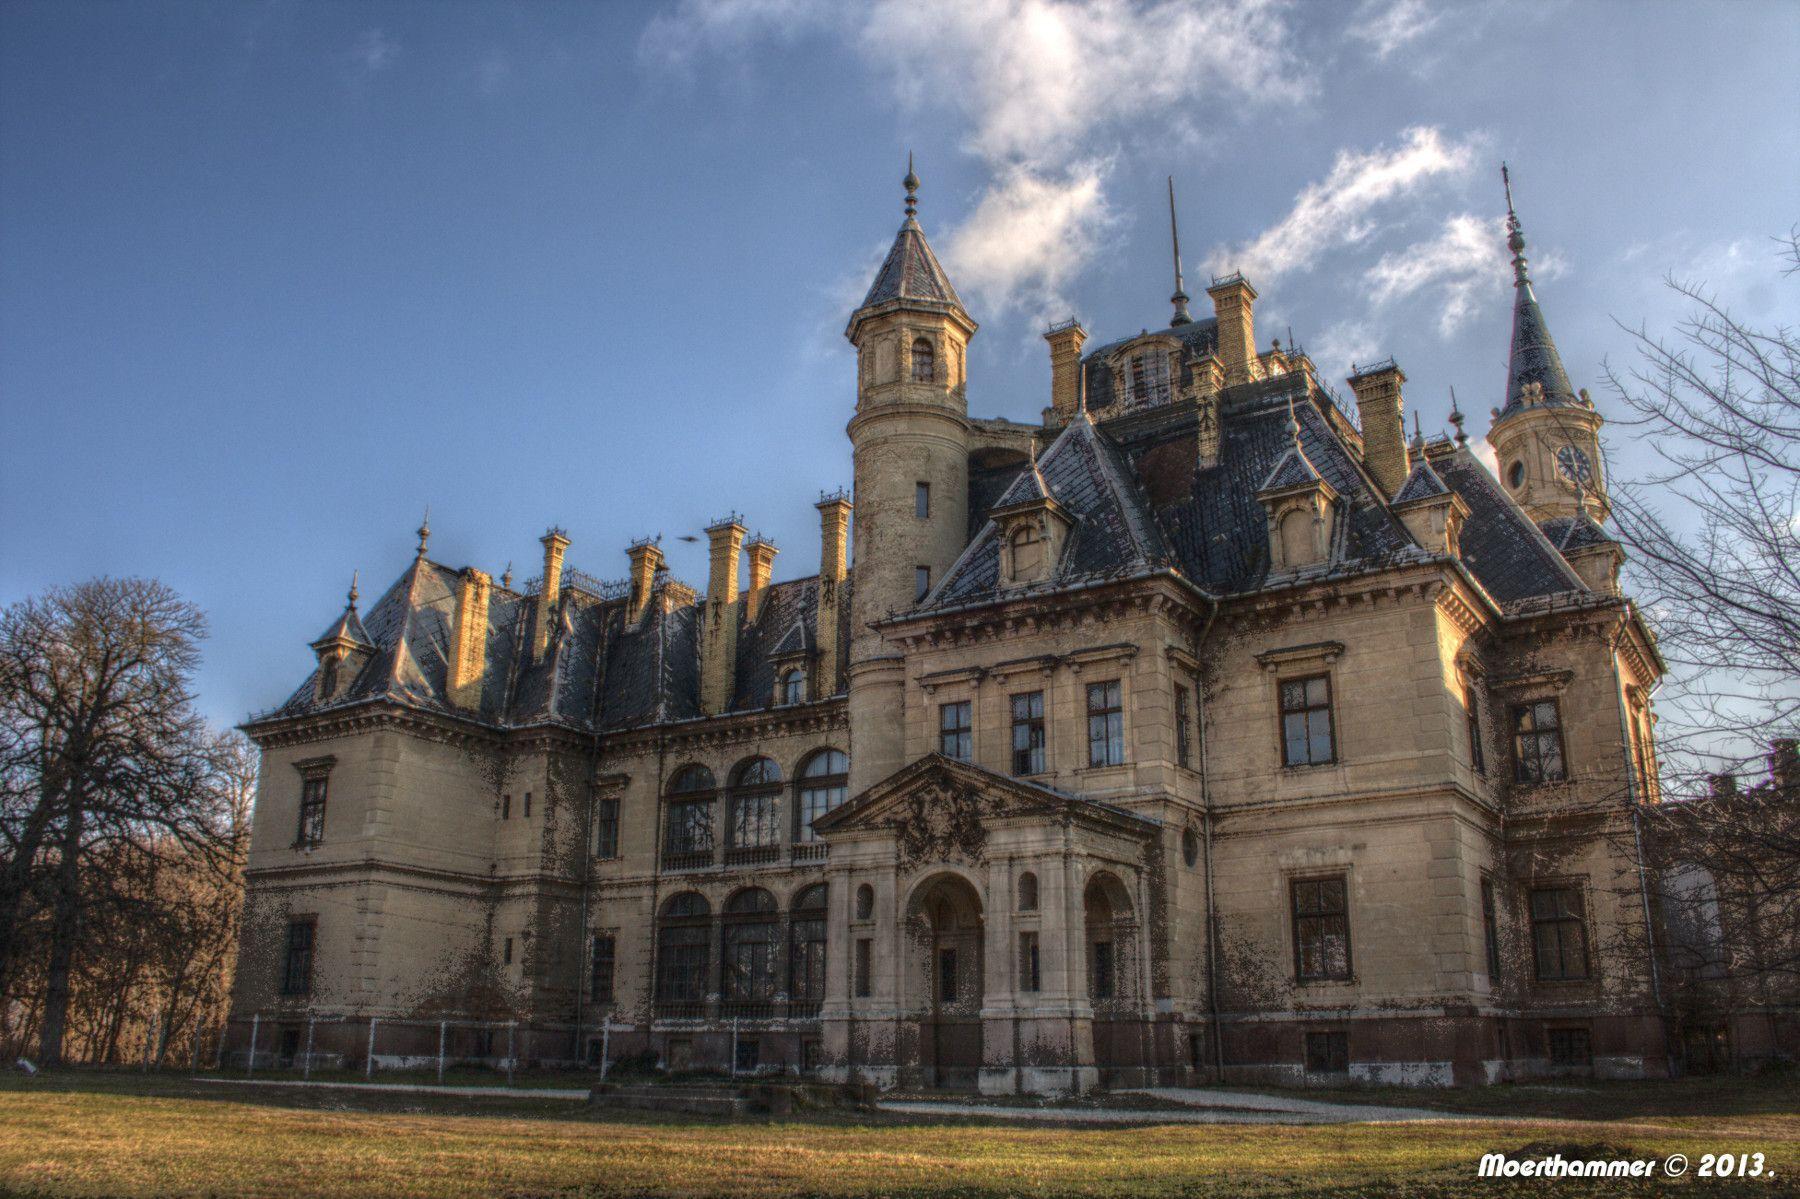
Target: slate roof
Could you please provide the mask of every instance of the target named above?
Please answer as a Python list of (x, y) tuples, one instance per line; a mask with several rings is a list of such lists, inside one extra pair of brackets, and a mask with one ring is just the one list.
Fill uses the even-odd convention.
[(1392, 502), (1395, 506), (1448, 494), (1450, 490), (1433, 468), (1427, 458), (1421, 456), (1394, 497)]
[(1539, 527), (1549, 541), (1560, 551), (1568, 552), (1600, 544), (1616, 543), (1616, 539), (1586, 514), (1581, 516), (1552, 518), (1541, 522)]
[(899, 230), (890, 251), (862, 303), (862, 309), (893, 300), (905, 300), (952, 304), (961, 309), (962, 303), (929, 245), (917, 220), (909, 215)]
[(359, 645), (372, 647), (373, 644), (352, 602), (325, 632), (311, 644), (316, 646), (325, 643), (343, 640)]
[(1465, 501), (1471, 511), (1460, 531), (1461, 559), (1485, 590), (1503, 609), (1518, 602), (1586, 588), (1581, 579), (1474, 455), (1464, 446), (1437, 458), (1433, 464), (1442, 479)]
[[(1119, 349), (1152, 333), (1174, 337), (1184, 345), (1184, 358), (1203, 358), (1216, 350), (1218, 333), (1216, 317), (1206, 317), (1183, 324), (1155, 330), (1144, 330), (1133, 336), (1115, 340), (1090, 350), (1083, 358), (1083, 369), (1086, 374), (1087, 407), (1103, 420), (1120, 401), (1123, 381), (1115, 378), (1115, 372), (1107, 360)], [(1173, 378), (1170, 384), (1178, 386), (1183, 380)], [(1184, 362), (1183, 371), (1189, 369)]]

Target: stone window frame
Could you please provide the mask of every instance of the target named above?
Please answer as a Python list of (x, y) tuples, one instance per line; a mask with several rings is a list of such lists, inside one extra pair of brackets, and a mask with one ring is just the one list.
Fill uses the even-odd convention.
[[(938, 719), (938, 753), (953, 760), (970, 763), (975, 762), (975, 705), (973, 697), (952, 698), (937, 705)], [(951, 720), (960, 720), (952, 725)]]
[[(1591, 1069), (1593, 1065), (1592, 1029), (1585, 1025), (1559, 1025), (1547, 1024), (1545, 1028), (1546, 1046), (1546, 1058), (1553, 1069)], [(1572, 1060), (1567, 1048), (1578, 1044), (1583, 1051), (1578, 1059)], [(1564, 1051), (1558, 1052), (1558, 1040), (1563, 1041)]]
[[(1125, 713), (1126, 709), (1124, 680), (1122, 676), (1091, 681), (1083, 680), (1078, 684), (1082, 689), (1087, 751), (1086, 770), (1100, 770), (1116, 768), (1128, 764), (1129, 758)], [(1106, 720), (1107, 726), (1103, 741), (1106, 747), (1105, 760), (1095, 762), (1095, 718)], [(1103, 692), (1102, 706), (1096, 709), (1094, 692), (1097, 688)], [(1104, 691), (1113, 688), (1117, 696), (1105, 696)], [(1116, 719), (1116, 739), (1111, 726)], [(1112, 706), (1104, 706), (1107, 699), (1112, 699)]]
[[(865, 882), (858, 885), (853, 894), (851, 922), (857, 925), (871, 925), (875, 920), (875, 890), (871, 884)], [(865, 897), (868, 902), (864, 904)]]
[[(1347, 1074), (1349, 1069), (1348, 1030), (1344, 1028), (1306, 1029), (1303, 1038), (1303, 1072), (1310, 1076)], [(1324, 1064), (1322, 1069), (1315, 1069), (1314, 1065), (1322, 1059)]]
[[(734, 851), (778, 850), (782, 840), (783, 817), (781, 799), (787, 788), (779, 764), (767, 754), (755, 754), (740, 762), (733, 768), (725, 794), (725, 846), (728, 857)], [(766, 838), (752, 841), (740, 840), (740, 801), (767, 802), (770, 808), (757, 823), (765, 827)], [(746, 781), (746, 776), (753, 770), (759, 770), (764, 777)], [(771, 770), (774, 778), (766, 777)]]
[[(790, 1004), (815, 1005), (822, 1003), (827, 987), (830, 889), (827, 882), (803, 885), (790, 899), (786, 937), (787, 951), (785, 966), (786, 993)], [(801, 979), (804, 971), (809, 977)]]
[[(1179, 398), (1186, 348), (1174, 335), (1158, 332), (1134, 338), (1107, 356), (1106, 364), (1113, 377), (1113, 410), (1123, 412), (1164, 406)], [(1152, 360), (1160, 357), (1166, 365), (1161, 395), (1157, 393), (1157, 381), (1150, 377), (1157, 372), (1147, 369)], [(1137, 395), (1138, 363), (1143, 363), (1144, 395)]]
[(1504, 962), (1500, 934), (1500, 905), (1499, 884), (1492, 874), (1484, 870), (1479, 877), (1479, 892), (1484, 950), (1484, 961), (1488, 970), (1490, 989), (1497, 988), (1503, 980)]
[[(1565, 724), (1558, 695), (1552, 694), (1519, 699), (1510, 705), (1508, 728), (1515, 785), (1531, 787), (1563, 784), (1573, 781), (1573, 773), (1570, 767)], [(1552, 777), (1545, 774), (1544, 767), (1546, 760), (1544, 746), (1546, 737), (1554, 737), (1555, 759), (1559, 773)], [(1539, 724), (1539, 709), (1548, 705), (1555, 721), (1553, 727), (1546, 729)], [(1530, 738), (1536, 748), (1529, 758), (1523, 751), (1525, 738)], [(1521, 719), (1530, 718), (1534, 725), (1529, 729), (1521, 728)], [(1528, 761), (1536, 765), (1528, 768)]]
[[(699, 1005), (704, 1003), (711, 984), (710, 974), (714, 940), (712, 906), (702, 893), (690, 889), (678, 892), (663, 903), (657, 914), (653, 941), (656, 957), (653, 984), (657, 1004)], [(679, 960), (671, 956), (671, 950), (681, 950)]]
[[(301, 789), (296, 812), (295, 837), (291, 847), (309, 851), (322, 844), (324, 837), (324, 826), (329, 800), (329, 777), (337, 762), (336, 756), (326, 755), (294, 762), (294, 767), (301, 777)], [(316, 786), (316, 799), (311, 795)]]
[(620, 796), (599, 796), (595, 801), (593, 852), (595, 858), (601, 860), (617, 860), (620, 856), (622, 803)]
[[(1043, 687), (1027, 691), (1011, 692), (1006, 696), (1009, 721), (1009, 768), (1013, 777), (1028, 778), (1050, 773), (1048, 698)], [(1036, 752), (1038, 770), (1020, 770), (1021, 764), (1030, 765), (1030, 757), (1020, 758)], [(1028, 701), (1024, 717), (1019, 714), (1019, 702), (1036, 699), (1036, 712), (1034, 716)], [(1027, 745), (1021, 749), (1019, 742), (1021, 728), (1025, 731)], [(1031, 746), (1032, 732), (1036, 733), (1037, 745)]]
[[(1339, 765), (1341, 758), (1336, 710), (1336, 690), (1333, 670), (1283, 675), (1276, 680), (1279, 749), (1281, 765), (1287, 771), (1311, 769)], [(1300, 715), (1306, 719), (1306, 744), (1307, 760), (1297, 761), (1291, 757), (1288, 725), (1289, 716)], [(1312, 758), (1312, 713), (1324, 711), (1327, 756), (1322, 759)], [(1325, 696), (1323, 705), (1314, 705), (1306, 693), (1313, 682), (1324, 682)], [(1286, 690), (1293, 686), (1303, 687), (1302, 707), (1292, 708), (1287, 706)]]
[[(608, 1004), (615, 1002), (617, 951), (617, 929), (603, 929), (591, 932), (589, 947), (588, 994), (591, 1003)], [(601, 951), (601, 942), (605, 942), (605, 952)], [(602, 973), (602, 963), (604, 963), (604, 977)]]
[(777, 673), (775, 702), (776, 706), (793, 706), (807, 702), (808, 672), (804, 665), (790, 664), (780, 668)]
[(720, 907), (720, 935), (718, 939), (720, 998), (727, 1005), (765, 1005), (775, 1002), (783, 991), (783, 935), (780, 906), (768, 888), (752, 885), (735, 890)]
[[(310, 996), (313, 992), (317, 952), (317, 935), (319, 920), (317, 913), (290, 913), (287, 919), (278, 989), (278, 993), (284, 996)], [(296, 944), (295, 932), (301, 929), (306, 930), (303, 946)], [(299, 970), (300, 978), (296, 981), (296, 954), (302, 964)]]
[(853, 943), (852, 978), (852, 999), (867, 999), (873, 996), (873, 949), (874, 941), (872, 937), (858, 937)]
[[(698, 762), (684, 764), (672, 774), (665, 795), (665, 808), (662, 833), (663, 841), (663, 860), (665, 867), (674, 863), (711, 865), (717, 844), (717, 804), (719, 792), (715, 776), (710, 768)], [(693, 809), (705, 814), (703, 845), (693, 844), (677, 849), (675, 841), (677, 809)], [(684, 779), (697, 779), (703, 775), (706, 781), (704, 786), (682, 786)]]
[(1042, 980), (1040, 933), (1036, 928), (1020, 930), (1017, 935), (1018, 943), (1018, 991), (1034, 995), (1042, 991)]
[(918, 479), (915, 483), (914, 500), (915, 498), (914, 515), (916, 519), (929, 519), (931, 515), (931, 487), (930, 482)]
[[(1351, 911), (1351, 870), (1347, 866), (1334, 869), (1312, 870), (1290, 873), (1285, 878), (1294, 985), (1299, 987), (1354, 985), (1357, 980), (1354, 947), (1355, 939)], [(1342, 915), (1344, 972), (1313, 975), (1303, 974), (1301, 919), (1327, 919), (1333, 915)], [(1299, 912), (1301, 887), (1309, 884), (1335, 882), (1342, 887), (1343, 903), (1341, 913), (1303, 913)]]
[[(1350, 755), (1346, 752), (1345, 727), (1338, 717), (1337, 708), (1339, 689), (1337, 682), (1337, 664), (1345, 654), (1345, 644), (1335, 641), (1325, 641), (1265, 650), (1255, 655), (1255, 659), (1263, 669), (1268, 683), (1267, 700), (1275, 714), (1273, 748), (1275, 762), (1283, 773), (1345, 766)], [(1328, 762), (1287, 765), (1285, 726), (1281, 697), (1282, 684), (1322, 675), (1328, 679), (1332, 756)]]
[(915, 383), (931, 383), (937, 381), (937, 351), (932, 339), (922, 334), (916, 334), (912, 339), (909, 346), (909, 365), (908, 380)]
[[(794, 816), (792, 835), (795, 845), (814, 845), (820, 842), (811, 829), (812, 817), (807, 814), (808, 791), (835, 794), (836, 798), (812, 815), (817, 816), (833, 811), (848, 800), (848, 754), (832, 745), (818, 746), (804, 755), (794, 774)], [(815, 762), (828, 761), (831, 754), (841, 755), (844, 760), (844, 771), (831, 773), (807, 774)]]
[[(1531, 933), (1532, 978), (1534, 983), (1554, 987), (1589, 984), (1597, 980), (1591, 927), (1592, 909), (1586, 878), (1581, 875), (1535, 879), (1524, 897)], [(1539, 933), (1541, 925), (1563, 928), (1573, 925), (1580, 937), (1581, 974), (1560, 973), (1547, 975), (1543, 972)], [(1579, 906), (1579, 912), (1540, 916), (1537, 896), (1564, 892), (1574, 896)], [(1567, 960), (1567, 950), (1560, 932), (1557, 937), (1557, 956), (1559, 967)]]

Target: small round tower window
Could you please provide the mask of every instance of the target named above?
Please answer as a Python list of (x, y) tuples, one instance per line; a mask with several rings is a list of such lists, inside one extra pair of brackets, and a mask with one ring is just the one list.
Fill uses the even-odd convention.
[(1519, 489), (1522, 485), (1524, 480), (1524, 465), (1522, 461), (1516, 461), (1508, 468), (1507, 477), (1508, 485), (1515, 490)]

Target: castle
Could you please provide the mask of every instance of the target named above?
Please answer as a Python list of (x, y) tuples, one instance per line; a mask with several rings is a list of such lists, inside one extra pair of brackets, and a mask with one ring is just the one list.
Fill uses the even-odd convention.
[(1192, 316), (1179, 271), (1167, 325), (1093, 349), (1075, 320), (1049, 329), (1050, 403), (1036, 426), (970, 415), (965, 352), (978, 327), (925, 239), (908, 170), (904, 224), (845, 335), (855, 348), (854, 492), (821, 498), (818, 572), (774, 582), (775, 547), (731, 514), (713, 523), (705, 594), (670, 577), (656, 540), (630, 544), (627, 580), (603, 584), (566, 566), (567, 534), (545, 534), (541, 577), (524, 583), (434, 561), (422, 526), (415, 559), (363, 614), (356, 596), (312, 645), (318, 667), (287, 701), (244, 725), (264, 752), (230, 1046), (290, 1058), (304, 1050), (349, 1062), (427, 1060), (448, 1029), (486, 1026), (477, 1055), (566, 1063), (641, 1054), (674, 1069), (801, 1070), (826, 1078), (1027, 1093), (1188, 1081), (1465, 1083), (1564, 1073), (1623, 1077), (1663, 1071), (1670, 1051), (1658, 1004), (1650, 894), (1629, 837), (1633, 808), (1657, 797), (1649, 695), (1665, 665), (1620, 581), (1594, 403), (1571, 386), (1530, 281), (1521, 226), (1507, 199), (1516, 293), (1510, 367), (1489, 432), (1501, 477), (1477, 461), (1453, 406), (1454, 437), (1405, 434), (1401, 368), (1391, 360), (1358, 369), (1348, 413), (1297, 347), (1257, 343), (1254, 286), (1239, 274), (1212, 280), (1210, 317)]

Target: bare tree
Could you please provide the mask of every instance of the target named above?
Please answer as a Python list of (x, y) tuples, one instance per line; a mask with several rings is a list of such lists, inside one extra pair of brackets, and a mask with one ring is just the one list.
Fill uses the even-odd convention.
[(102, 578), (22, 601), (0, 613), (0, 849), (0, 988), (18, 974), (18, 951), (28, 930), (37, 929), (43, 946), (39, 1055), (46, 1065), (61, 1062), (78, 957), (88, 916), (121, 899), (121, 889), (100, 882), (181, 856), (212, 864), (229, 858), (229, 816), (219, 808), (217, 743), (193, 708), (190, 684), (206, 622), (198, 609), (155, 580)]

